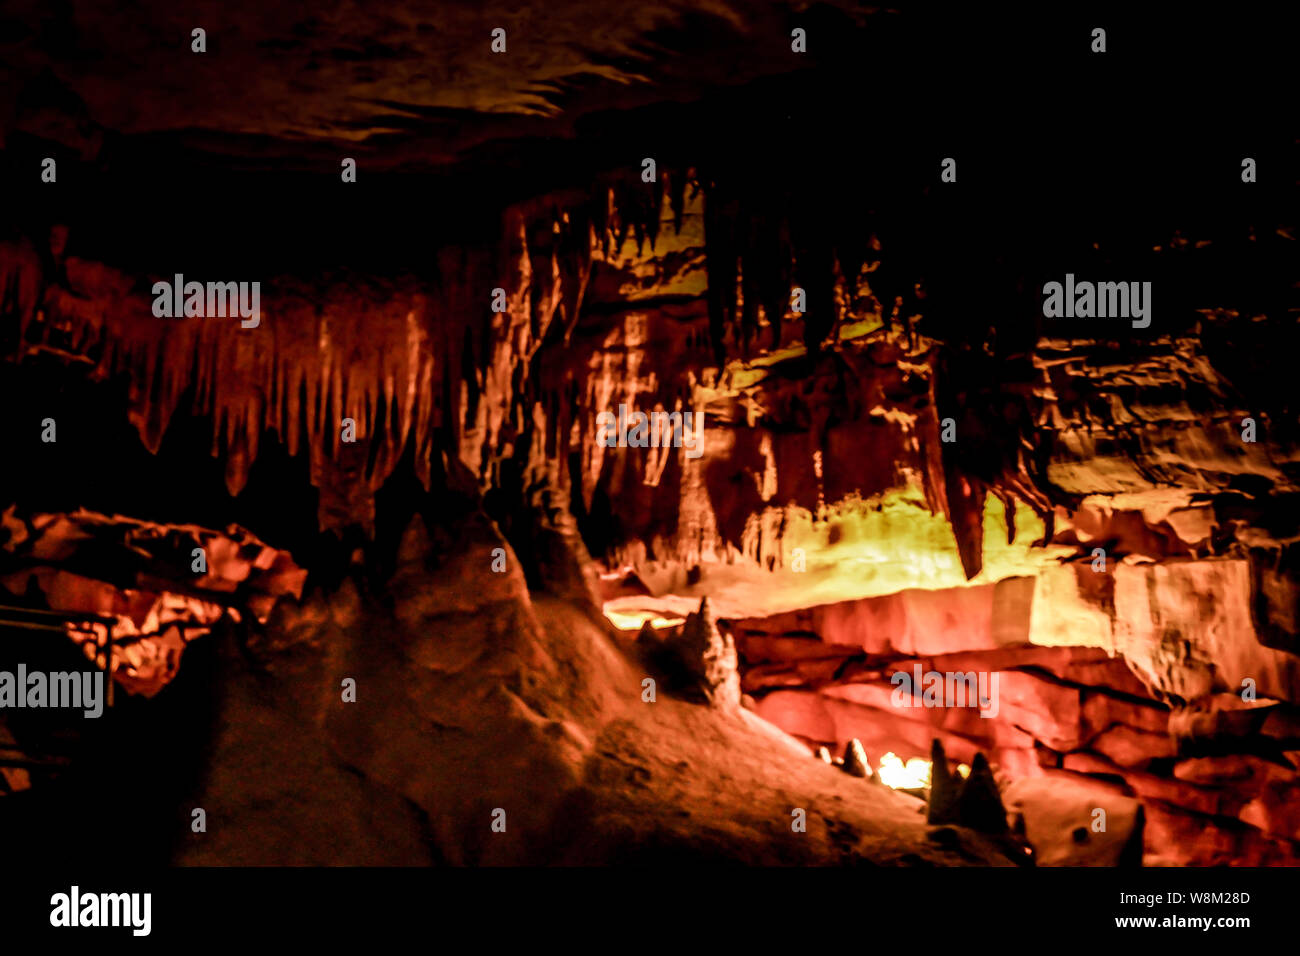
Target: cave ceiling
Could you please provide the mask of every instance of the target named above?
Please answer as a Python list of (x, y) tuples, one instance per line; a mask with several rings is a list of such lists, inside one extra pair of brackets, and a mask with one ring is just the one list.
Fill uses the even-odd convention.
[[(11, 3), (0, 26), (0, 110), (10, 115), (5, 127), (65, 141), (90, 160), (114, 137), (140, 137), (154, 146), (178, 147), (250, 164), (308, 164), (347, 146), (375, 168), (422, 170), (454, 161), (473, 146), (505, 136), (572, 136), (575, 123), (595, 111), (696, 98), (708, 86), (735, 86), (793, 69), (788, 43), (765, 42), (772, 35), (787, 35), (794, 9), (778, 4), (709, 0), (703, 3), (637, 3), (612, 18), (606, 8), (573, 0), (517, 4), (494, 11), (474, 2), (394, 4), (330, 2), (310, 6), (142, 3), (126, 8), (108, 2)], [(844, 26), (860, 26), (875, 9), (852, 3), (820, 4), (818, 16)], [(212, 39), (209, 56), (196, 59), (189, 50), (190, 31), (201, 26)], [(490, 54), (491, 31), (505, 28), (508, 55)]]

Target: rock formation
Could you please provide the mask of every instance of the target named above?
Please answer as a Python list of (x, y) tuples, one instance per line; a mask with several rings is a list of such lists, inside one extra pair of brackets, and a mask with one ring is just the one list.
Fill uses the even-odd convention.
[[(329, 22), (267, 40), (284, 58), (267, 79), (213, 98), (177, 72), (178, 106), (145, 123), (127, 92), (97, 86), (102, 56), (65, 70), (48, 28), (0, 30), (0, 159), (16, 181), (57, 153), (60, 187), (19, 197), (0, 223), (0, 406), (16, 410), (0, 492), (0, 606), (52, 617), (50, 654), (90, 657), (116, 681), (127, 757), (89, 732), (49, 759), (3, 762), (0, 813), (44, 825), (125, 778), (114, 809), (152, 818), (140, 852), (190, 863), (1004, 862), (1055, 864), (1293, 864), (1300, 860), (1300, 432), (1294, 388), (1297, 238), (1286, 174), (1246, 185), (1203, 147), (1205, 96), (1117, 125), (1133, 156), (1084, 142), (1049, 164), (963, 153), (961, 180), (935, 182), (935, 158), (986, 140), (987, 50), (923, 112), (863, 94), (867, 149), (846, 142), (844, 104), (870, 68), (889, 76), (917, 60), (971, 64), (963, 36), (935, 54), (908, 15), (825, 3), (805, 12), (826, 44), (792, 66), (785, 7), (723, 3), (697, 23), (651, 5), (609, 32), (567, 5), (544, 30), (554, 50), (510, 67), (440, 54), (466, 34), (358, 13), (357, 31), (394, 71), (376, 71)], [(1045, 311), (1043, 281), (1066, 274), (1150, 283), (1151, 325)], [(157, 314), (154, 288), (179, 276), (259, 282), (259, 319)], [(884, 755), (932, 760), (927, 824), (879, 772)], [(232, 826), (202, 844), (171, 824), (186, 799), (222, 806)], [(703, 424), (688, 444), (601, 424), (650, 414)], [(1007, 158), (1038, 155), (1043, 137), (1029, 122), (1011, 121), (994, 136)], [(141, 200), (175, 193), (202, 208), (202, 228), (180, 229)], [(0, 722), (5, 749), (64, 742), (59, 733)], [(163, 776), (142, 756), (157, 726), (185, 771)], [(48, 14), (88, 45), (94, 33), (61, 8)], [(1240, 103), (1222, 136), (1256, 134)], [(275, 95), (295, 74), (309, 113)], [(354, 153), (363, 178), (341, 184), (335, 166)], [(464, 91), (426, 87), (427, 61)], [(1109, 96), (1157, 85), (1107, 78)]]

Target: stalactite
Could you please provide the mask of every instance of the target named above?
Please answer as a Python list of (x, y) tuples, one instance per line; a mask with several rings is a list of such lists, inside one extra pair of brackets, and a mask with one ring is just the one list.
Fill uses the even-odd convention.
[[(611, 459), (595, 442), (595, 411), (627, 403), (634, 407), (696, 410), (694, 357), (654, 365), (647, 330), (624, 327), (621, 353), (602, 352), (597, 369), (556, 358), (572, 341), (596, 253), (609, 261), (630, 237), (636, 245), (660, 240), (660, 222), (670, 218), (680, 233), (689, 198), (703, 189), (709, 335), (715, 360), (724, 365), (732, 341), (748, 352), (756, 343), (761, 314), (771, 326), (771, 348), (778, 347), (794, 281), (806, 285), (805, 339), (813, 352), (837, 323), (836, 258), (849, 286), (864, 259), (863, 222), (846, 223), (834, 236), (815, 229), (812, 217), (827, 204), (753, 178), (737, 181), (661, 164), (656, 182), (644, 183), (636, 167), (601, 178), (591, 190), (551, 196), (504, 210), (497, 244), (439, 250), (427, 277), (373, 278), (342, 271), (320, 277), (279, 277), (264, 284), (260, 327), (243, 330), (237, 318), (156, 319), (130, 279), (95, 263), (70, 260), (66, 310), (80, 341), (101, 347), (99, 375), (128, 377), (131, 384), (131, 419), (147, 448), (156, 452), (177, 412), (210, 418), (212, 455), (223, 458), (229, 492), (239, 494), (267, 440), (279, 439), (291, 456), (307, 454), (318, 487), (360, 476), (364, 486), (358, 516), (411, 448), (418, 479), (428, 487), (435, 453), (488, 488), (502, 456), (542, 455), (520, 472), (553, 473), (560, 493), (567, 491), (569, 455), (578, 451), (581, 498), (586, 508)], [(639, 486), (649, 456), (618, 454), (616, 468)], [(925, 485), (930, 506), (949, 511), (943, 480)], [(677, 486), (676, 461), (669, 455), (659, 482)], [(342, 419), (355, 421), (355, 448), (341, 441)], [(321, 523), (332, 527), (347, 519), (337, 501)], [(491, 289), (505, 289), (506, 311), (491, 311)], [(826, 443), (826, 408), (818, 408), (817, 443)]]
[(807, 311), (803, 314), (805, 344), (810, 354), (816, 354), (835, 323), (835, 257), (833, 244), (825, 229), (822, 211), (811, 199), (803, 198), (795, 202), (791, 220), (791, 232), (795, 261), (794, 269), (797, 283), (806, 293)]
[(742, 302), (740, 338), (743, 356), (748, 358), (751, 345), (757, 339), (762, 292), (761, 267), (761, 245), (763, 238), (760, 233), (761, 223), (756, 217), (750, 216), (741, 226), (741, 288)]
[(707, 292), (710, 335), (715, 361), (721, 366), (726, 360), (725, 335), (733, 326), (736, 308), (736, 297), (738, 246), (737, 228), (739, 199), (730, 193), (726, 184), (711, 183), (706, 190), (705, 219), (706, 257), (709, 279)]
[(948, 518), (956, 538), (958, 550), (967, 579), (974, 578), (983, 568), (983, 510), (987, 486), (974, 477), (962, 475), (946, 461), (946, 498), (949, 506)]
[[(671, 209), (673, 213), (674, 231), (680, 234), (682, 227), (686, 203), (686, 188), (692, 177), (692, 170), (674, 171), (667, 172), (667, 192)], [(692, 198), (698, 185), (692, 185)]]

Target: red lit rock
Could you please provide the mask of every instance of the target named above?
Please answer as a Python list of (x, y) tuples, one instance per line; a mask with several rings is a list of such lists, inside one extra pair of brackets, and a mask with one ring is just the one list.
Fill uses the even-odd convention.
[(785, 691), (777, 690), (766, 694), (756, 701), (756, 712), (759, 716), (789, 733), (811, 741), (831, 742), (839, 739), (835, 722), (823, 698), (816, 694), (800, 691)]
[(1091, 740), (1088, 745), (1090, 749), (1104, 755), (1119, 765), (1125, 767), (1142, 766), (1154, 759), (1175, 756), (1178, 751), (1177, 742), (1165, 734), (1148, 733), (1120, 724), (1115, 724)]
[(1025, 730), (1054, 750), (1067, 751), (1077, 746), (1079, 741), (1080, 711), (1079, 692), (1077, 688), (1047, 680), (1026, 672), (1007, 671), (999, 674), (999, 706), (1008, 721)]
[(1163, 800), (1207, 813), (1218, 813), (1225, 805), (1223, 798), (1224, 792), (1218, 789), (1197, 786), (1178, 780), (1124, 767), (1104, 755), (1084, 751), (1064, 755), (1062, 768), (1073, 772), (1120, 779), (1129, 790), (1141, 797)]
[(1242, 808), (1239, 817), (1243, 822), (1252, 825), (1266, 834), (1291, 840), (1300, 840), (1300, 803), (1295, 798), (1296, 783), (1292, 780), (1284, 783), (1268, 782), (1261, 787), (1258, 795)]
[(1199, 784), (1226, 785), (1239, 784), (1246, 781), (1263, 782), (1294, 782), (1297, 774), (1293, 768), (1247, 754), (1234, 754), (1226, 756), (1203, 757), (1181, 760), (1174, 767), (1174, 774), (1178, 779)]
[(1085, 693), (1082, 710), (1083, 734), (1085, 742), (1116, 723), (1151, 734), (1168, 734), (1170, 714), (1168, 709), (1153, 702), (1146, 704), (1139, 703), (1108, 693)]
[[(186, 644), (204, 635), (227, 614), (237, 620), (240, 607), (259, 620), (267, 619), (278, 598), (298, 596), (307, 574), (284, 552), (267, 546), (244, 529), (232, 526), (223, 532), (191, 525), (164, 525), (80, 510), (66, 515), (31, 515), (22, 520), (24, 534), (10, 534), (3, 550), (9, 563), (22, 569), (0, 577), (0, 584), (12, 595), (29, 595), (33, 583), (50, 609), (70, 615), (86, 614), (118, 619), (112, 627), (114, 679), (128, 691), (151, 697), (176, 676)], [(63, 569), (62, 564), (88, 569), (98, 566), (104, 580)], [(203, 570), (196, 570), (195, 550), (203, 555)], [(107, 657), (102, 649), (97, 659), (103, 667)], [(238, 589), (242, 595), (236, 603), (231, 598)], [(20, 522), (11, 509), (10, 522)]]
[(1260, 830), (1238, 821), (1214, 818), (1180, 810), (1176, 807), (1158, 800), (1143, 800), (1143, 807), (1146, 820), (1144, 864), (1148, 866), (1211, 866), (1226, 865), (1249, 866), (1287, 865), (1294, 860), (1294, 850), (1283, 840), (1266, 836)]

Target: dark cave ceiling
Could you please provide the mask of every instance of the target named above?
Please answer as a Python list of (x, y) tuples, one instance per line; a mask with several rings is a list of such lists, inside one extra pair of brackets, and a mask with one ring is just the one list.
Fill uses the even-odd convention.
[[(1275, 78), (1285, 83), (1287, 31), (1225, 24), (1207, 32), (1197, 17), (1116, 27), (1106, 71), (1085, 70), (1086, 44), (1062, 44), (1062, 37), (1085, 36), (1096, 20), (1113, 21), (1104, 11), (992, 10), (967, 5), (936, 15), (851, 2), (783, 3), (770, 0), (668, 0), (613, 6), (570, 0), (485, 5), (475, 2), (362, 3), (331, 0), (310, 5), (138, 2), (14, 0), (0, 14), (0, 150), (23, 138), (55, 142), (90, 164), (176, 152), (206, 157), (220, 166), (308, 170), (336, 164), (342, 149), (372, 169), (421, 173), (471, 159), (482, 144), (587, 138), (595, 118), (619, 111), (700, 100), (714, 91), (759, 86), (754, 116), (769, 143), (791, 137), (776, 121), (822, 100), (808, 123), (834, 127), (836, 137), (895, 148), (917, 131), (943, 130), (978, 120), (987, 144), (1016, 137), (1040, 147), (1109, 141), (1121, 155), (1132, 139), (1251, 127), (1243, 115), (1273, 110), (1260, 92)], [(830, 74), (826, 84), (784, 99), (762, 82), (797, 72)], [(791, 53), (790, 30), (798, 25), (809, 32), (806, 55)], [(507, 29), (507, 54), (491, 53), (491, 30)], [(191, 53), (191, 29), (206, 30), (207, 53)], [(1077, 101), (1094, 105), (1088, 116), (1069, 112)], [(1276, 57), (1259, 44), (1276, 43)]]
[[(0, 21), (0, 117), (4, 128), (60, 142), (92, 161), (111, 135), (161, 138), (204, 153), (308, 162), (348, 146), (382, 166), (416, 168), (440, 164), (470, 145), (504, 135), (563, 135), (586, 112), (696, 96), (704, 88), (739, 84), (796, 67), (787, 37), (799, 10), (785, 5), (718, 0), (629, 4), (617, 10), (579, 0), (516, 3), (492, 12), (475, 2), (376, 4), (331, 0), (306, 10), (295, 5), (232, 5), (208, 0), (187, 4), (19, 1)], [(818, 4), (810, 18), (840, 27), (864, 24), (871, 10), (857, 3)], [(197, 26), (207, 32), (207, 55), (191, 53), (190, 33)], [(507, 29), (507, 55), (491, 53), (491, 30)]]

